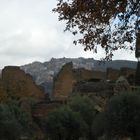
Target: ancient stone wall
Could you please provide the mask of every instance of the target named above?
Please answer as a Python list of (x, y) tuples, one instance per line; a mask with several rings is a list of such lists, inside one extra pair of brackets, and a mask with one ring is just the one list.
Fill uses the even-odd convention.
[(85, 81), (90, 80), (100, 80), (98, 81), (105, 79), (105, 72), (90, 70), (89, 70), (82, 68), (78, 68), (80, 69), (74, 69), (73, 72), (73, 77), (74, 77), (76, 82), (82, 81), (87, 80)]
[(120, 74), (120, 70), (109, 68), (107, 68), (106, 77), (106, 79), (112, 81), (116, 81), (118, 78)]
[(136, 70), (131, 68), (122, 67), (120, 70), (120, 75), (124, 76), (128, 81), (130, 85), (135, 85), (135, 80)]
[(19, 69), (21, 68), (13, 66), (7, 66), (9, 67), (5, 67), (2, 71), (2, 77), (0, 81), (0, 95), (5, 94), (9, 97), (17, 98), (18, 100), (18, 98), (27, 97), (31, 97), (39, 99), (43, 98), (44, 96), (43, 90), (37, 86), (35, 84), (33, 81), (31, 76), (27, 74), (25, 74), (25, 72)]
[(68, 63), (64, 65), (63, 68), (62, 68), (57, 76), (54, 81), (54, 85), (53, 98), (64, 98), (68, 96), (68, 93), (69, 95), (72, 91), (72, 87), (74, 80), (72, 69), (73, 68), (72, 63)]
[(135, 69), (123, 67), (119, 70), (110, 68), (107, 69), (106, 78), (108, 80), (112, 81), (116, 81), (117, 80), (119, 76), (123, 76), (128, 79), (130, 76), (136, 77), (135, 76)]
[(61, 106), (62, 106), (62, 104), (55, 102), (57, 103), (53, 102), (55, 103), (51, 103), (45, 104), (46, 103), (42, 104), (38, 104), (35, 106), (34, 107), (33, 112), (32, 110), (33, 114), (32, 115), (37, 118), (44, 117), (48, 115), (48, 113), (49, 113), (58, 108)]
[(72, 63), (67, 63), (67, 64), (63, 66), (61, 70), (58, 74), (54, 81), (54, 85), (53, 98), (58, 99), (67, 98), (72, 92), (73, 88), (76, 83), (80, 81), (95, 80), (95, 79), (97, 80), (101, 80), (105, 79), (105, 74), (104, 72), (96, 71), (87, 70), (83, 68), (77, 69), (73, 69), (73, 67)]
[(0, 81), (0, 102), (2, 102), (6, 100), (7, 98), (7, 94), (4, 88), (3, 83), (1, 78)]
[(131, 75), (135, 75), (136, 70), (131, 68), (122, 67), (120, 70), (121, 75), (125, 76), (126, 78), (130, 76)]
[(94, 82), (105, 81), (107, 80), (115, 82), (119, 77), (121, 75), (125, 76), (131, 85), (133, 85), (134, 80), (133, 75), (135, 75), (135, 71), (134, 69), (126, 68), (121, 68), (120, 70), (116, 69), (108, 68), (105, 74), (105, 72), (91, 70), (87, 70), (83, 68), (75, 69), (73, 69), (73, 67), (72, 63), (67, 63), (67, 64), (63, 66), (61, 70), (58, 74), (54, 81), (54, 88), (53, 97), (56, 97), (62, 99), (62, 97), (68, 98), (67, 97), (69, 96), (72, 91), (75, 84), (81, 81), (90, 81)]

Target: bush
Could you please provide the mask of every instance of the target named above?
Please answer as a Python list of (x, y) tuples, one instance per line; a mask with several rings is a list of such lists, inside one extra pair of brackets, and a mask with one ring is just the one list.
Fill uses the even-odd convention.
[(86, 124), (81, 117), (79, 113), (73, 112), (70, 108), (66, 107), (62, 107), (62, 108), (56, 110), (50, 113), (49, 114), (47, 118), (45, 123), (46, 125), (46, 129), (47, 135), (50, 140), (77, 140), (81, 137), (83, 136), (84, 138), (84, 131), (85, 133), (87, 128)]
[(128, 137), (135, 138), (139, 139), (140, 133), (140, 96), (136, 94), (131, 93), (125, 93), (118, 96), (113, 97), (108, 104), (105, 113), (105, 122), (106, 120), (105, 126), (106, 134), (110, 137)]
[(0, 139), (5, 140), (19, 140), (21, 136), (29, 135), (30, 128), (29, 125), (29, 121), (28, 114), (20, 109), (20, 107), (15, 103), (17, 102), (10, 102), (7, 104), (0, 104)]
[(89, 126), (92, 124), (93, 120), (95, 117), (97, 113), (97, 112), (94, 108), (94, 104), (92, 100), (91, 100), (86, 96), (82, 97), (80, 96), (76, 96), (72, 98), (68, 105), (69, 105), (70, 108), (75, 112), (79, 112), (81, 116), (84, 120)]
[(104, 134), (105, 119), (105, 115), (104, 112), (100, 112), (102, 113), (97, 114), (95, 118), (94, 119), (93, 123), (92, 124), (92, 132), (95, 138), (98, 138), (103, 136)]
[(92, 124), (96, 116), (98, 111), (96, 110), (95, 109), (95, 105), (93, 101), (93, 99), (92, 101), (89, 97), (85, 96), (81, 97), (82, 96), (76, 96), (72, 98), (68, 105), (69, 105), (70, 108), (75, 112), (80, 113), (81, 116), (85, 122), (87, 124), (88, 128), (86, 132), (86, 136), (88, 140), (92, 140), (95, 139), (93, 133), (92, 128)]

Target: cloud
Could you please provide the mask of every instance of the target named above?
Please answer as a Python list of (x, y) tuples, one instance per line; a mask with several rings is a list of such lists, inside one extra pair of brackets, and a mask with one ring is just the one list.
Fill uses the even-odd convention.
[[(48, 60), (52, 57), (89, 57), (99, 58), (103, 55), (103, 51), (101, 49), (97, 55), (95, 55), (91, 52), (84, 52), (83, 47), (79, 46), (75, 46), (72, 44), (73, 36), (69, 33), (64, 33), (63, 31), (65, 24), (59, 21), (58, 23), (57, 14), (52, 13), (52, 8), (54, 8), (56, 4), (56, 0), (50, 0), (52, 1), (44, 0), (0, 0), (0, 20), (1, 18), (0, 27), (0, 69), (6, 65), (20, 65), (34, 61), (44, 61)], [(115, 58), (121, 58), (121, 55), (116, 54)], [(133, 54), (131, 58), (131, 59), (135, 59), (134, 58)], [(125, 55), (122, 56), (126, 59)]]

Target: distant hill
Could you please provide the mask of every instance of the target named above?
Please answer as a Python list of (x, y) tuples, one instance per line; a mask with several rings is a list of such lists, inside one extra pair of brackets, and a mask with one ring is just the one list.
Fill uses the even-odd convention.
[(103, 64), (99, 64), (99, 62), (100, 61), (96, 60), (94, 62), (94, 68), (98, 70), (105, 71), (106, 71), (107, 68), (110, 67), (114, 69), (120, 69), (122, 67), (126, 67), (136, 69), (137, 63), (136, 61), (121, 60), (117, 60), (106, 62)]
[(36, 84), (41, 85), (44, 87), (45, 87), (46, 92), (47, 92), (51, 93), (53, 84), (53, 79), (55, 75), (59, 72), (63, 65), (69, 62), (72, 62), (75, 69), (76, 68), (83, 68), (91, 70), (93, 69), (95, 70), (106, 71), (106, 68), (110, 67), (115, 69), (119, 69), (122, 67), (126, 67), (135, 69), (137, 64), (137, 62), (135, 61), (121, 60), (117, 60), (106, 62), (101, 62), (92, 58), (85, 58), (79, 57), (81, 58), (53, 58), (49, 61), (43, 63), (39, 62), (33, 62), (33, 63), (22, 66), (20, 67), (27, 73), (28, 73), (33, 76), (34, 81), (35, 79)]

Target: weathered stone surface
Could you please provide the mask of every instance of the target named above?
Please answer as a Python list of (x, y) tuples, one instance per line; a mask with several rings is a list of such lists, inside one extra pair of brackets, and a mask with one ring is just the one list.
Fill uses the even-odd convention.
[(66, 63), (68, 64), (64, 65), (58, 74), (54, 81), (54, 87), (53, 98), (58, 99), (63, 98), (67, 98), (71, 94), (75, 83), (79, 82), (80, 81), (85, 81), (89, 80), (94, 81), (99, 81), (105, 79), (105, 73), (103, 72), (97, 71), (87, 70), (83, 68), (77, 69), (73, 69), (73, 67), (72, 63)]
[(135, 85), (135, 80), (136, 70), (131, 68), (123, 67), (120, 69), (120, 75), (124, 76), (127, 80), (130, 85)]
[(43, 63), (39, 62), (33, 62), (33, 63), (22, 66), (21, 67), (25, 72), (30, 74), (34, 77), (33, 78), (37, 85), (41, 85), (42, 86), (46, 89), (46, 93), (48, 93), (52, 94), (53, 84), (53, 79), (60, 70), (64, 64), (71, 62), (73, 63), (73, 67), (78, 69), (80, 68), (84, 68), (89, 70), (93, 70), (103, 71), (105, 72), (108, 67), (110, 67), (114, 69), (118, 69), (118, 70), (122, 67), (127, 67), (135, 69), (136, 67), (136, 63), (135, 61), (119, 60), (108, 61), (104, 63), (105, 62), (101, 63), (99, 60), (95, 60), (92, 58), (67, 58), (63, 57), (65, 58), (53, 58), (49, 61)]
[(72, 73), (75, 80), (77, 82), (86, 80), (87, 82), (87, 80), (94, 81), (99, 81), (105, 79), (105, 72), (98, 71), (85, 69), (84, 68), (80, 68), (78, 69), (72, 69)]
[(107, 68), (106, 79), (112, 81), (116, 81), (120, 74), (120, 70), (115, 69), (111, 68)]
[(104, 98), (108, 97), (113, 95), (113, 86), (112, 84), (105, 81), (94, 82), (90, 82), (86, 81), (84, 82), (80, 82), (76, 84), (75, 85), (73, 89), (73, 92), (81, 93), (87, 95), (85, 94), (91, 93), (98, 96), (102, 96)]
[(131, 68), (123, 67), (120, 69), (120, 75), (122, 75), (126, 77), (126, 78), (130, 76), (131, 75), (135, 75), (135, 71), (137, 70)]
[[(127, 84), (128, 82), (129, 87), (127, 86), (130, 90), (130, 84), (133, 85), (134, 81), (135, 70), (130, 68), (122, 68), (119, 70), (108, 68), (106, 73), (104, 72), (91, 70), (83, 69), (85, 68), (74, 69), (72, 63), (67, 63), (69, 64), (64, 65), (61, 70), (58, 74), (54, 81), (54, 87), (53, 98), (61, 100), (64, 100), (71, 96), (72, 92), (78, 92), (83, 94), (89, 94), (89, 93), (95, 96), (97, 95), (97, 96), (105, 99), (108, 98), (114, 94), (114, 87), (115, 83), (121, 74), (124, 78), (128, 80)], [(108, 83), (108, 81), (111, 81), (111, 83)]]
[(34, 105), (33, 114), (32, 113), (33, 117), (38, 118), (42, 117), (46, 117), (48, 114), (49, 113), (61, 106), (62, 104), (58, 102), (52, 102), (48, 103), (43, 103), (37, 104), (35, 107)]
[(61, 98), (64, 98), (68, 96), (72, 91), (72, 87), (74, 82), (74, 79), (72, 69), (72, 63), (67, 63), (67, 64), (62, 67), (64, 68), (62, 68), (57, 76), (54, 81), (54, 87), (53, 98), (59, 98), (57, 97)]
[(3, 94), (7, 94), (8, 97), (14, 98), (19, 99), (17, 98), (31, 97), (39, 99), (43, 98), (44, 96), (42, 89), (35, 85), (35, 84), (32, 79), (32, 78), (29, 74), (25, 74), (25, 72), (19, 69), (21, 68), (13, 66), (12, 66), (9, 66), (5, 67), (2, 71), (2, 76), (0, 84), (0, 90), (2, 90), (1, 95)]
[(0, 102), (2, 102), (6, 100), (8, 95), (7, 94), (3, 86), (3, 83), (1, 78), (0, 81)]
[(2, 70), (0, 68), (0, 77), (1, 79), (1, 74)]
[(44, 135), (42, 131), (34, 121), (33, 117), (32, 116), (32, 107), (38, 102), (44, 98), (44, 93), (42, 89), (34, 83), (32, 78), (29, 74), (25, 74), (25, 72), (18, 67), (10, 66), (3, 68), (0, 80), (0, 104), (1, 102), (5, 102), (5, 103), (11, 100), (17, 100), (21, 109), (28, 113), (28, 116), (30, 120), (30, 126), (32, 126), (34, 130), (34, 135), (35, 139), (39, 139), (44, 137)]
[(128, 81), (131, 85), (134, 85), (135, 77), (135, 72), (136, 70), (131, 68), (123, 67), (121, 68), (120, 69), (120, 70), (109, 68), (107, 69), (106, 78), (107, 80), (115, 82), (119, 77), (120, 76), (124, 76)]
[(92, 99), (94, 103), (96, 108), (99, 112), (102, 111), (105, 106), (106, 103), (114, 93), (113, 84), (109, 83), (105, 81), (100, 81), (96, 82), (90, 81), (91, 82), (85, 81), (76, 83), (73, 89), (73, 93), (72, 96), (78, 95), (83, 96), (87, 96), (91, 98), (89, 99)]

